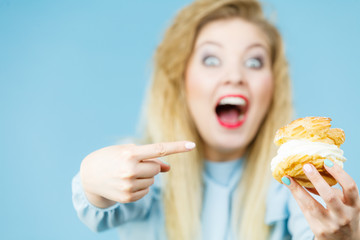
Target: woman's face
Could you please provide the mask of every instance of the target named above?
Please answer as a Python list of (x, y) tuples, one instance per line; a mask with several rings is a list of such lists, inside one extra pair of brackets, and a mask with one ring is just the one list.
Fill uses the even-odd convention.
[(239, 18), (216, 20), (205, 25), (199, 33), (195, 43), (193, 52), (186, 70), (186, 83), (187, 103), (196, 126), (205, 144), (205, 158), (214, 161), (225, 161), (241, 157), (256, 134), (266, 114), (272, 98), (273, 90), (273, 84), (269, 48), (266, 37), (257, 26)]

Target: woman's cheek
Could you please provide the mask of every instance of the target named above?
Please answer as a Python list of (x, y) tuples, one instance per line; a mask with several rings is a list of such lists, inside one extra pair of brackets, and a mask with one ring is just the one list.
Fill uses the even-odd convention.
[(190, 64), (186, 73), (186, 81), (185, 79), (186, 87), (186, 94), (189, 102), (189, 100), (191, 101), (193, 97), (196, 97), (199, 87), (199, 80), (198, 71), (195, 65)]
[(186, 76), (186, 88), (187, 102), (193, 114), (196, 114), (200, 109), (201, 111), (204, 99), (207, 99), (207, 91), (208, 85), (206, 80), (208, 80), (201, 72), (198, 68), (193, 68), (189, 70)]
[[(252, 82), (251, 83), (251, 94), (254, 102), (257, 107), (259, 115), (264, 115), (267, 111), (270, 105), (271, 99), (272, 99), (273, 91), (274, 86), (272, 76), (271, 74), (263, 74), (254, 78)], [(264, 116), (258, 116), (261, 118)]]
[(262, 101), (264, 104), (264, 116), (268, 111), (269, 107), (272, 100), (273, 94), (273, 81), (271, 77), (264, 79), (263, 97)]
[(216, 71), (212, 69), (202, 69), (198, 67), (199, 68), (192, 69), (192, 70), (187, 76), (187, 90), (188, 94), (196, 98), (204, 99), (208, 99), (210, 94), (216, 86), (217, 84), (217, 80), (216, 76), (218, 75), (217, 71)]
[(272, 75), (270, 72), (267, 71), (258, 76), (258, 81), (255, 81), (256, 83), (257, 92), (262, 96), (264, 101), (269, 100), (270, 100), (271, 97), (273, 92), (273, 87), (274, 87)]

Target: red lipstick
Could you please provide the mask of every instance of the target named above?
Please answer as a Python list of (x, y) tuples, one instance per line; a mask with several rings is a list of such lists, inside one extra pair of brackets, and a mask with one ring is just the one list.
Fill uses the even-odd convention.
[(226, 128), (231, 129), (237, 128), (244, 124), (246, 120), (246, 114), (248, 109), (249, 103), (248, 99), (245, 96), (236, 94), (232, 94), (228, 95), (221, 96), (216, 105), (215, 111), (217, 115), (217, 119), (220, 125)]

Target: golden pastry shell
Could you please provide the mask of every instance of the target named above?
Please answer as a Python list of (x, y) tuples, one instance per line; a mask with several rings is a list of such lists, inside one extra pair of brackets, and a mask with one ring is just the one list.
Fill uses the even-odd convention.
[[(314, 142), (321, 142), (336, 145), (338, 148), (345, 140), (345, 135), (343, 130), (338, 128), (331, 128), (331, 119), (326, 117), (306, 117), (304, 118), (300, 118), (281, 128), (277, 131), (274, 140), (275, 144), (279, 146), (291, 140), (300, 139), (308, 140)], [(287, 175), (293, 178), (301, 185), (305, 187), (311, 188), (315, 187), (308, 179), (303, 171), (303, 165), (309, 163), (316, 167), (316, 168), (325, 180), (330, 186), (334, 185), (338, 182), (328, 173), (324, 167), (324, 163), (325, 158), (318, 155), (302, 155), (296, 154), (289, 157), (277, 165), (273, 173), (274, 178), (281, 183), (281, 178), (286, 175)], [(333, 161), (336, 159), (328, 159)]]

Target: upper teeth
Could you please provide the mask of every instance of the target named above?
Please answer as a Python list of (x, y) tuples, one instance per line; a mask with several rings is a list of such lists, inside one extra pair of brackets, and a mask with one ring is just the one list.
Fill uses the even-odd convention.
[(226, 97), (222, 99), (221, 100), (219, 104), (220, 105), (224, 105), (228, 104), (235, 105), (239, 105), (243, 106), (246, 105), (246, 101), (242, 98), (238, 97)]

